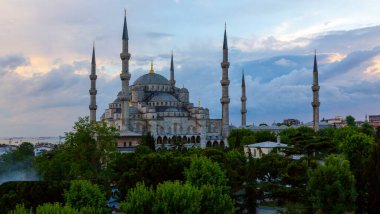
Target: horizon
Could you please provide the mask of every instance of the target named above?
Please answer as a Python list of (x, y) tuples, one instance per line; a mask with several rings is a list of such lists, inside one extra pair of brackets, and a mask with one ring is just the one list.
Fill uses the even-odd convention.
[(306, 123), (312, 121), (312, 73), (314, 49), (317, 50), (320, 86), (320, 119), (351, 115), (358, 120), (364, 120), (365, 115), (378, 115), (380, 102), (380, 17), (375, 6), (380, 4), (373, 0), (364, 2), (350, 1), (288, 2), (264, 2), (243, 0), (238, 2), (167, 0), (161, 2), (135, 1), (115, 1), (111, 3), (96, 1), (73, 0), (53, 2), (42, 0), (32, 2), (21, 0), (0, 3), (0, 23), (4, 30), (0, 35), (0, 43), (4, 45), (0, 53), (0, 136), (5, 138), (15, 136), (62, 136), (71, 129), (78, 117), (88, 116), (91, 56), (93, 40), (96, 42), (98, 119), (120, 90), (122, 85), (119, 76), (121, 68), (120, 51), (124, 11), (126, 7), (131, 58), (130, 70), (132, 75), (130, 85), (141, 75), (149, 72), (149, 63), (153, 59), (156, 73), (169, 77), (170, 51), (174, 51), (175, 78), (177, 87), (184, 86), (189, 89), (191, 102), (197, 103), (200, 98), (203, 107), (209, 108), (211, 118), (221, 118), (220, 87), (222, 48), (224, 24), (227, 21), (227, 33), (231, 66), (229, 70), (230, 86), (230, 122), (236, 126), (240, 126), (240, 93), (241, 75), (244, 68), (247, 94), (247, 124), (281, 122), (287, 118), (294, 118)]

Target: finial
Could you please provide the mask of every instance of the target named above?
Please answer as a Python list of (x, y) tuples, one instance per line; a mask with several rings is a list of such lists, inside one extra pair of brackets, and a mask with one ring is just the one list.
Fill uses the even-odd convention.
[(153, 59), (151, 62), (151, 68), (149, 73), (152, 74), (154, 73), (153, 64)]
[(201, 102), (199, 97), (198, 102), (198, 107), (201, 108)]
[(93, 42), (93, 48), (95, 48), (95, 39)]
[(226, 29), (226, 21), (225, 23), (225, 31)]
[(129, 103), (129, 107), (132, 107), (132, 101), (130, 99)]
[(125, 15), (126, 17), (126, 8), (124, 8)]

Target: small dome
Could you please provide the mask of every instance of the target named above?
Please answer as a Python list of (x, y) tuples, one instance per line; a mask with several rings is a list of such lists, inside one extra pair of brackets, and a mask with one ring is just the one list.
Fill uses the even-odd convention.
[(173, 95), (166, 93), (159, 93), (155, 95), (148, 101), (151, 102), (177, 102), (177, 100)]
[(138, 78), (134, 83), (134, 85), (148, 85), (152, 84), (157, 85), (169, 85), (169, 81), (163, 76), (159, 74), (153, 73), (148, 73)]
[(180, 91), (180, 93), (189, 93), (189, 91), (185, 88), (181, 88)]

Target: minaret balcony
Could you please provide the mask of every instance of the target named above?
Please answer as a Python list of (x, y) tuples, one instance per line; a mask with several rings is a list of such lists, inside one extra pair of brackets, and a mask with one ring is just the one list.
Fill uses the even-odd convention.
[(221, 63), (221, 67), (224, 68), (229, 68), (230, 63), (229, 62), (225, 62), (225, 61)]
[(129, 60), (131, 56), (131, 54), (129, 53), (124, 53), (124, 52), (120, 54), (121, 61), (122, 60)]
[(319, 107), (320, 106), (320, 102), (313, 102), (311, 103), (312, 107)]
[(316, 92), (314, 91), (319, 91), (320, 87), (319, 85), (314, 85), (310, 88), (312, 88), (312, 91)]
[(245, 97), (241, 97), (241, 101), (244, 102), (248, 99)]
[(90, 75), (89, 76), (90, 80), (96, 80), (97, 79), (97, 75), (96, 74), (92, 74)]
[(246, 109), (242, 109), (241, 112), (243, 114), (244, 114), (248, 111)]
[(89, 92), (90, 95), (96, 95), (97, 94), (97, 90), (95, 89), (90, 89)]
[(228, 97), (222, 97), (220, 100), (222, 104), (226, 104), (230, 103), (230, 98)]
[(220, 82), (222, 86), (228, 86), (230, 83), (231, 82), (227, 79), (228, 80), (222, 79)]
[(120, 78), (122, 81), (126, 80), (130, 80), (131, 74), (129, 73), (122, 73), (120, 74)]
[(97, 110), (97, 105), (89, 105), (89, 109), (92, 110)]

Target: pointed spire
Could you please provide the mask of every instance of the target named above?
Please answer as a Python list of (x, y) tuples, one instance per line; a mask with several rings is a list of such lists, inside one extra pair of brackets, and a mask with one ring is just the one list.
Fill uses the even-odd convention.
[(129, 39), (128, 34), (127, 24), (126, 19), (126, 8), (125, 10), (124, 25), (123, 29), (123, 33), (122, 40), (128, 40)]
[(242, 87), (245, 87), (245, 81), (244, 74), (244, 70), (243, 68), (242, 77)]
[(225, 24), (224, 39), (223, 45), (223, 49), (228, 49), (227, 41), (226, 26), (226, 22)]
[(315, 48), (314, 61), (314, 65), (313, 72), (318, 72), (317, 60), (316, 55), (316, 50)]
[(95, 55), (95, 40), (93, 43), (93, 48), (92, 59), (92, 63), (91, 64), (95, 65), (96, 64)]
[(172, 49), (171, 56), (171, 60), (170, 71), (174, 71), (174, 67), (173, 58), (173, 51)]
[(153, 63), (153, 59), (151, 62), (151, 68), (149, 73), (152, 74), (154, 74)]

